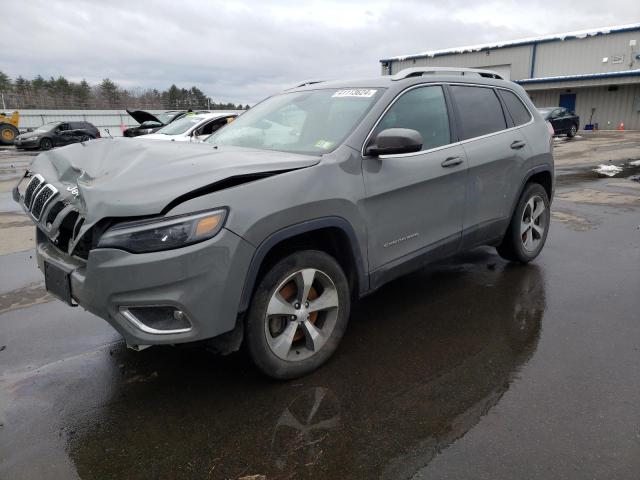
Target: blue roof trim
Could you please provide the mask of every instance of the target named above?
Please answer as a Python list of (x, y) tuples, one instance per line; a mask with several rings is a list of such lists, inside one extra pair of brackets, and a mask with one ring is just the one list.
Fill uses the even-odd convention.
[[(509, 41), (504, 45), (490, 45), (471, 50), (467, 50), (460, 52), (448, 52), (428, 54), (423, 53), (410, 55), (384, 58), (379, 60), (380, 63), (387, 63), (395, 61), (401, 61), (422, 58), (430, 58), (479, 52), (490, 50), (494, 50), (521, 46), (538, 44), (543, 43), (558, 42), (570, 39), (584, 39), (579, 35), (570, 35), (560, 38), (537, 39), (535, 40)], [(636, 31), (640, 31), (640, 27), (634, 26), (632, 27), (616, 29), (612, 31), (589, 34), (587, 38), (596, 37), (606, 35)]]
[(513, 80), (515, 83), (522, 84), (549, 83), (558, 82), (572, 81), (589, 80), (605, 78), (631, 77), (640, 76), (640, 70), (633, 70), (635, 71), (621, 72), (600, 73), (577, 75), (573, 75), (553, 77), (534, 78), (518, 80)]

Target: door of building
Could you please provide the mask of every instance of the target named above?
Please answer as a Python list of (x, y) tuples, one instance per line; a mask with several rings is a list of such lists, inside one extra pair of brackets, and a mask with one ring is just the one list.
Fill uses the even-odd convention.
[(565, 108), (569, 111), (575, 113), (576, 95), (575, 93), (567, 93), (563, 94), (560, 94), (559, 106)]

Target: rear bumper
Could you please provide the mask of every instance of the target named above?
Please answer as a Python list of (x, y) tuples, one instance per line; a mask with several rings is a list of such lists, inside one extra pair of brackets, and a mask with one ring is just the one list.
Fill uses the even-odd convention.
[[(110, 323), (126, 340), (129, 345), (147, 345), (184, 343), (210, 338), (232, 330), (235, 326), (244, 280), (254, 249), (250, 244), (228, 230), (224, 229), (211, 240), (174, 250), (141, 254), (134, 254), (116, 249), (92, 249), (86, 261), (65, 254), (52, 245), (44, 234), (39, 230), (37, 236), (37, 259), (39, 268), (44, 271), (44, 261), (49, 262), (70, 273), (71, 297), (81, 306)], [(152, 305), (173, 306), (185, 313), (191, 325), (187, 332), (176, 333), (151, 333), (142, 329), (128, 318), (122, 308)]]

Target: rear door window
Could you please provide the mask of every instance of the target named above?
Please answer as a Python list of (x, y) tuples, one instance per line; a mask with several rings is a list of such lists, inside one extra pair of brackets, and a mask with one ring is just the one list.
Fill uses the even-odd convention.
[(423, 142), (422, 151), (445, 145), (450, 143), (449, 117), (442, 87), (438, 85), (421, 87), (410, 90), (398, 98), (385, 114), (374, 130), (373, 138), (383, 130), (391, 128), (403, 128), (416, 130), (421, 134)]
[(512, 92), (507, 90), (498, 90), (499, 94), (503, 100), (510, 115), (513, 121), (516, 126), (522, 125), (528, 123), (531, 119), (530, 113), (518, 96)]
[(451, 88), (457, 108), (462, 140), (477, 137), (506, 129), (507, 126), (501, 104), (494, 90), (488, 87), (460, 86), (451, 86)]

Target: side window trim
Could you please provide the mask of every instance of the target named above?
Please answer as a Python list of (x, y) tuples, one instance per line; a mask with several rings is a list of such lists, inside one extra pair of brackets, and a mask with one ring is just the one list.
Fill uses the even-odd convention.
[[(490, 89), (497, 98), (499, 104), (500, 104), (505, 127), (504, 129), (499, 130), (482, 135), (461, 140), (459, 141), (462, 143), (479, 138), (483, 138), (492, 135), (496, 135), (513, 128), (513, 124), (510, 124), (510, 117), (507, 113), (500, 96), (496, 90), (497, 87), (490, 85), (459, 83), (451, 83), (450, 85), (456, 86), (484, 88)], [(458, 109), (455, 101), (451, 103), (455, 104), (456, 111), (457, 129), (460, 133), (460, 138), (462, 138), (462, 128)]]
[(386, 114), (398, 100), (405, 94), (415, 89), (432, 86), (440, 86), (442, 90), (448, 117), (449, 129), (449, 143), (444, 145), (428, 149), (421, 150), (417, 152), (392, 155), (383, 155), (379, 158), (391, 158), (421, 155), (430, 152), (450, 147), (458, 143), (458, 138), (457, 129), (453, 118), (453, 103), (449, 97), (448, 85), (443, 82), (423, 83), (410, 86), (400, 92), (395, 96), (378, 117), (366, 137), (360, 151), (363, 158), (368, 156), (364, 153), (367, 145), (371, 139), (373, 133)]
[[(515, 91), (505, 87), (496, 87), (495, 86), (496, 90), (500, 90), (508, 92), (514, 95), (522, 104), (529, 115), (529, 120), (525, 123), (520, 125), (516, 125), (514, 120), (512, 117), (513, 123), (513, 128), (519, 128), (528, 125), (533, 122), (534, 118), (533, 114), (526, 102), (522, 98), (522, 97), (515, 92)], [(505, 104), (505, 109), (508, 113), (511, 118), (511, 114)], [(497, 95), (503, 103), (504, 101), (501, 95)]]
[(511, 113), (508, 109), (504, 100), (498, 91), (498, 89), (494, 89), (494, 92), (498, 98), (499, 101), (502, 108), (503, 114), (505, 118), (506, 124), (508, 129), (516, 127), (515, 121), (511, 114)]
[[(451, 143), (438, 147), (413, 153), (394, 155), (384, 155), (383, 158), (390, 158), (420, 155), (426, 153), (443, 149), (499, 134), (516, 129), (522, 128), (535, 122), (535, 118), (529, 107), (516, 92), (506, 87), (470, 83), (444, 82), (436, 82), (432, 83), (424, 83), (413, 85), (398, 93), (394, 98), (379, 116), (366, 137), (362, 145), (360, 153), (363, 157), (367, 157), (364, 152), (365, 148), (378, 124), (398, 98), (409, 90), (423, 86), (436, 85), (442, 86), (444, 92), (449, 118), (449, 123), (454, 122), (453, 128), (450, 127), (451, 139)], [(495, 89), (493, 90), (502, 105), (502, 99), (495, 90), (501, 89), (514, 93), (521, 101), (529, 113), (530, 119), (527, 123), (516, 126), (508, 126), (508, 128), (487, 134), (463, 140), (460, 139), (457, 105), (452, 100), (451, 94), (449, 89), (451, 85), (470, 86), (475, 86)], [(506, 115), (504, 121), (508, 123)], [(504, 110), (503, 106), (503, 115), (505, 115)]]
[[(451, 85), (468, 86), (476, 86), (497, 89), (501, 89), (509, 91), (515, 94), (520, 99), (530, 115), (530, 121), (522, 125), (510, 127), (499, 131), (463, 140), (458, 140), (458, 144), (462, 144), (482, 138), (484, 138), (500, 134), (504, 132), (524, 127), (531, 124), (536, 120), (528, 106), (520, 97), (516, 92), (506, 87), (487, 85), (468, 83), (462, 83), (452, 82), (447, 84), (447, 88)], [(458, 111), (454, 101), (453, 106), (456, 117), (456, 124), (458, 124)], [(500, 95), (497, 95), (500, 101), (501, 101)]]

